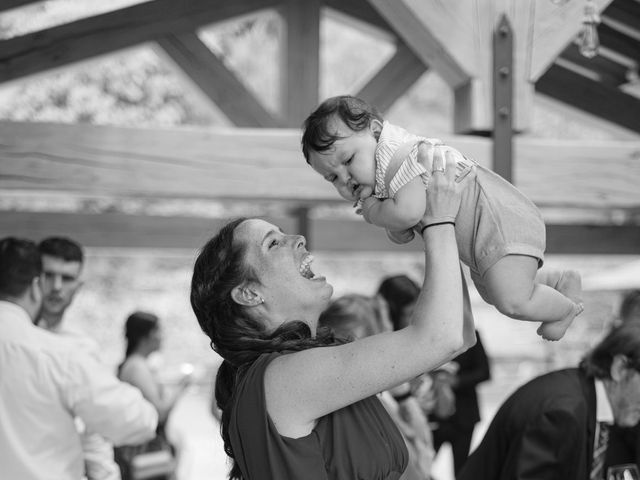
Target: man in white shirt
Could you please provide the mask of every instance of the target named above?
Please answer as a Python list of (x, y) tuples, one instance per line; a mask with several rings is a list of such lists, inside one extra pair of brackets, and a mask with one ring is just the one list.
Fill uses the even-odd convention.
[(154, 436), (157, 423), (157, 413), (154, 407), (144, 399), (138, 390), (120, 381), (80, 348), (71, 340), (36, 327), (32, 322), (39, 317), (43, 298), (41, 283), (42, 264), (37, 246), (31, 241), (8, 237), (0, 240), (0, 467), (2, 478), (21, 480), (63, 479), (78, 480), (84, 475), (83, 455), (80, 438), (74, 420), (75, 416), (81, 418), (88, 430), (104, 436), (115, 444), (133, 444), (147, 441)]
[[(42, 308), (37, 325), (59, 335), (63, 335), (75, 341), (78, 348), (82, 349), (88, 354), (94, 357), (96, 361), (101, 362), (99, 345), (95, 340), (77, 331), (70, 329), (63, 322), (65, 313), (83, 284), (81, 277), (84, 263), (84, 254), (82, 248), (77, 242), (65, 237), (47, 237), (37, 245), (42, 259), (42, 283), (43, 299)], [(114, 459), (113, 445), (100, 435), (86, 430), (84, 423), (78, 417), (75, 424), (80, 432), (87, 480), (121, 480), (120, 468)]]

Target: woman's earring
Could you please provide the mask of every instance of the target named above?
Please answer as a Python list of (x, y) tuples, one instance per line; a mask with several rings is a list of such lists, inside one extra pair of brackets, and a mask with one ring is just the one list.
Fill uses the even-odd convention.
[(259, 296), (258, 298), (258, 302), (259, 304), (263, 304), (265, 301), (263, 297)]

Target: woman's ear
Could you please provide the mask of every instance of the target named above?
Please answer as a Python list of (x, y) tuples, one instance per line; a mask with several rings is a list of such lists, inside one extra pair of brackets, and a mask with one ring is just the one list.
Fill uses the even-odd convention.
[(244, 306), (256, 306), (264, 303), (264, 299), (252, 288), (246, 285), (238, 286), (232, 289), (231, 294), (232, 299), (237, 303)]

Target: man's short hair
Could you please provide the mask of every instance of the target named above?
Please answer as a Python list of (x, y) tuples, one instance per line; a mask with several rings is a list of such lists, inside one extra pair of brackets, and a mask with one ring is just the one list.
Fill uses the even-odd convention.
[(30, 286), (34, 278), (38, 277), (41, 273), (42, 269), (41, 257), (37, 246), (33, 241), (12, 237), (0, 238), (0, 298), (18, 298), (22, 296)]
[(42, 255), (47, 255), (64, 260), (66, 262), (78, 262), (82, 264), (84, 260), (83, 250), (79, 243), (66, 237), (57, 237), (53, 236), (44, 239), (39, 243), (38, 248)]
[(580, 365), (587, 374), (596, 378), (606, 379), (611, 377), (611, 366), (615, 356), (621, 355), (627, 358), (627, 367), (640, 371), (640, 323), (636, 322), (628, 322), (612, 329), (607, 336), (594, 347), (581, 361)]

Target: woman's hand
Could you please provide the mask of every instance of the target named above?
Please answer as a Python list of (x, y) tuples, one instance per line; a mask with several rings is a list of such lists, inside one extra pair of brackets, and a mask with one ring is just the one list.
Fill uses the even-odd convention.
[[(456, 218), (460, 205), (462, 192), (467, 188), (476, 175), (475, 168), (472, 168), (456, 179), (456, 153), (451, 151), (443, 152), (443, 149), (437, 149), (434, 153), (432, 174), (430, 183), (426, 190), (427, 204), (424, 217), (416, 228), (420, 233), (426, 225), (442, 222), (454, 222)], [(425, 145), (419, 145), (418, 154), (422, 162), (428, 157), (429, 147)]]

